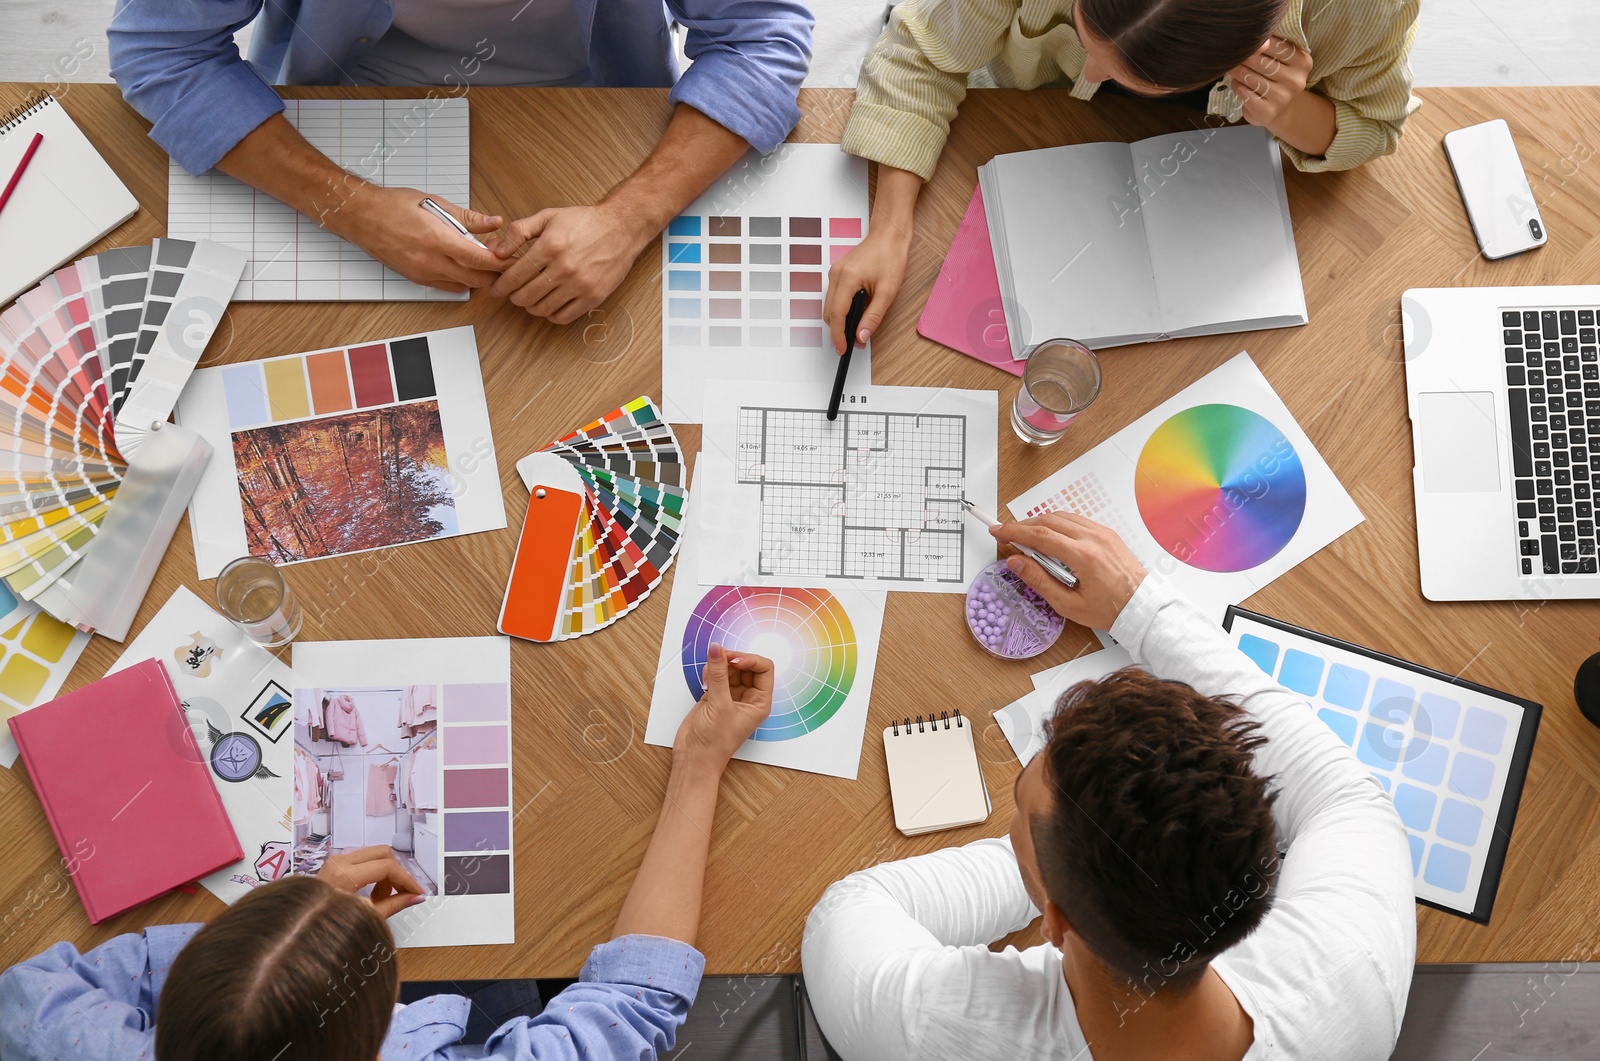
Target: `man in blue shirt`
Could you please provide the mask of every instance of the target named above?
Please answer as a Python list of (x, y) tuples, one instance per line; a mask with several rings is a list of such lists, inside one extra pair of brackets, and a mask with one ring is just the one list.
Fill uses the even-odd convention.
[(678, 730), (660, 818), (609, 941), (594, 947), (577, 983), (560, 992), (539, 1016), (514, 1018), (489, 1037), (482, 1054), (455, 1052), (469, 1018), (469, 999), (441, 994), (395, 1008), (399, 980), (392, 939), (383, 919), (426, 899), (388, 848), (372, 847), (330, 858), (316, 878), (288, 877), (251, 892), (208, 925), (151, 926), (140, 934), (121, 935), (82, 955), (65, 941), (0, 974), (0, 1056), (7, 1061), (151, 1061), (158, 1051), (162, 1061), (446, 1061), (463, 1055), (512, 1061), (639, 1061), (670, 1049), (697, 992), (705, 960), (696, 947), (704, 873), (721, 777), (732, 755), (770, 713), (774, 678), (772, 661), (748, 653), (729, 657), (713, 643), (705, 669), (705, 694)]
[[(150, 135), (191, 174), (216, 168), (286, 203), (414, 281), (449, 290), (484, 288), (558, 324), (570, 323), (604, 300), (624, 278), (636, 257), (664, 226), (751, 147), (766, 153), (782, 142), (798, 119), (797, 92), (809, 62), (812, 16), (797, 0), (602, 0), (119, 0), (109, 31), (111, 72), (130, 104), (154, 124)], [(664, 135), (638, 169), (594, 205), (547, 209), (511, 222), (486, 251), (423, 212), (415, 189), (384, 189), (348, 174), (310, 145), (287, 121), (273, 84), (377, 84), (444, 84), (453, 96), (481, 84), (672, 86), (674, 112)], [(687, 27), (686, 52), (693, 65), (680, 79), (668, 16)], [(451, 205), (458, 218), (474, 233), (493, 233), (504, 221)], [(248, 62), (238, 54), (233, 33), (255, 20)]]

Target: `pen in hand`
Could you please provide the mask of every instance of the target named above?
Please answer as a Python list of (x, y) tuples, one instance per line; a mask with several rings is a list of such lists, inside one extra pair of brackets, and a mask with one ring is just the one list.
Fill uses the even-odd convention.
[[(1077, 588), (1079, 579), (1066, 564), (1056, 558), (1044, 555), (1025, 545), (1018, 543), (1011, 543), (1013, 547), (1039, 564), (1046, 572), (1069, 588)], [(977, 508), (963, 496), (960, 501), (966, 511), (987, 527), (1001, 526), (1000, 522)]]
[(450, 226), (460, 235), (487, 250), (488, 248), (455, 217), (428, 196), (421, 200), (420, 206)]
[(827, 411), (827, 419), (831, 422), (837, 418), (852, 354), (857, 341), (857, 333), (869, 300), (869, 294), (864, 288), (855, 293), (845, 319), (846, 347), (844, 353), (840, 355)]

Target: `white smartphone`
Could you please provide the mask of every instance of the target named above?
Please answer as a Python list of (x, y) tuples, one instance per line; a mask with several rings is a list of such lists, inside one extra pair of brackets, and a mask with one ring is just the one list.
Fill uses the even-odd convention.
[(1547, 242), (1547, 233), (1510, 130), (1503, 118), (1446, 133), (1443, 142), (1477, 242), (1486, 259), (1499, 259), (1539, 247)]

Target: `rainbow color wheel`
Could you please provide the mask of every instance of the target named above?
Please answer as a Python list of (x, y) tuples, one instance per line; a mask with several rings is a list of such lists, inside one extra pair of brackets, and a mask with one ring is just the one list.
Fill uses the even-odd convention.
[(703, 695), (702, 672), (711, 643), (719, 642), (731, 653), (747, 651), (773, 658), (776, 670), (773, 711), (752, 736), (753, 740), (778, 741), (799, 737), (824, 725), (846, 702), (857, 671), (857, 647), (853, 627), (843, 605), (827, 590), (720, 586), (712, 588), (696, 606), (685, 628), (681, 657), (685, 680), (696, 701)]
[(1142, 521), (1159, 545), (1182, 563), (1211, 572), (1234, 572), (1252, 569), (1275, 556), (1293, 538), (1304, 516), (1307, 489), (1303, 466), (1292, 444), (1272, 422), (1253, 411), (1229, 404), (1206, 404), (1176, 413), (1153, 432), (1139, 455), (1135, 476), (1135, 498)]

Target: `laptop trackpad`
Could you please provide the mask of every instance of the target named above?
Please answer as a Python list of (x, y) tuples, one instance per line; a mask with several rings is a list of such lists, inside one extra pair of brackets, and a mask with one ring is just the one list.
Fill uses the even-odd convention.
[(1495, 395), (1490, 392), (1438, 392), (1417, 394), (1417, 423), (1421, 445), (1420, 458), (1424, 491), (1431, 493), (1474, 493), (1499, 491), (1499, 440), (1495, 424)]

